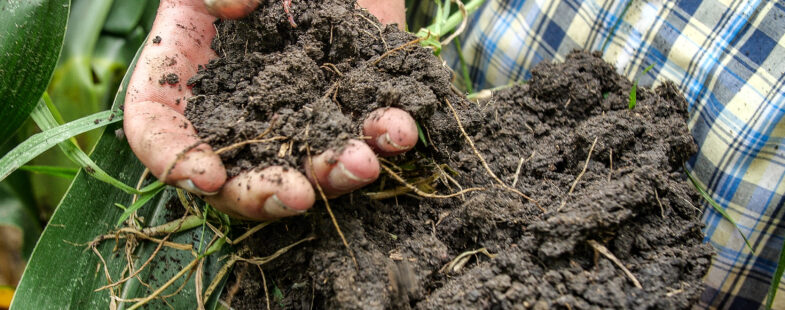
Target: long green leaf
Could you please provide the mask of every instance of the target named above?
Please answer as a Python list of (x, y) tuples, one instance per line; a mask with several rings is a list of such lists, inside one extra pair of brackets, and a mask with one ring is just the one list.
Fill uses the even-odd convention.
[[(636, 105), (637, 101), (637, 87), (640, 79), (636, 79), (633, 84), (629, 93), (629, 100), (628, 107), (631, 111)], [(654, 67), (655, 63), (653, 63), (648, 66), (642, 71), (641, 75), (644, 75)]]
[(26, 171), (34, 173), (47, 175), (59, 177), (67, 179), (73, 179), (78, 171), (78, 169), (68, 167), (46, 166), (40, 166), (26, 165), (19, 168), (20, 170)]
[(772, 309), (773, 304), (782, 276), (785, 271), (785, 240), (781, 248), (778, 263), (774, 274), (770, 286), (767, 297), (766, 304), (766, 309)]
[(26, 0), (22, 1), (0, 1), (0, 97), (3, 101), (3, 107), (0, 111), (0, 144), (4, 144), (21, 125), (35, 105), (49, 82), (61, 50), (70, 6), (70, 0)]
[(104, 126), (108, 123), (114, 123), (120, 120), (120, 118), (109, 119), (113, 112), (111, 111), (104, 111), (80, 119), (45, 131), (34, 135), (13, 149), (2, 158), (0, 158), (0, 180), (5, 179), (9, 174), (34, 158), (38, 155), (75, 135)]
[(712, 197), (700, 186), (695, 178), (694, 178), (685, 167), (684, 171), (694, 186), (698, 191), (704, 200), (706, 200), (713, 208), (713, 209), (719, 213), (734, 226), (739, 233), (743, 239), (748, 248), (749, 248), (750, 252), (754, 253), (754, 250), (747, 238), (742, 232), (738, 226), (733, 218), (726, 212), (724, 208), (714, 201)]
[[(56, 210), (38, 242), (13, 299), (12, 309), (60, 309), (66, 307), (77, 309), (109, 309), (110, 299), (108, 290), (97, 292), (93, 290), (107, 284), (103, 270), (95, 271), (100, 262), (97, 256), (80, 245), (110, 231), (122, 213), (121, 209), (114, 207), (114, 203), (129, 205), (133, 197), (112, 186), (89, 176), (82, 170), (76, 176), (69, 190)], [(113, 133), (120, 124), (112, 124), (107, 127), (91, 155), (92, 160), (120, 181), (127, 184), (137, 182), (144, 169), (125, 142), (116, 138)], [(156, 289), (194, 258), (189, 252), (164, 247), (150, 265), (120, 289), (114, 289), (118, 297), (128, 299), (146, 296), (151, 292), (139, 280)], [(173, 195), (172, 191), (164, 191), (162, 195), (157, 195), (138, 211), (139, 217), (144, 219), (145, 225), (152, 226), (164, 223), (170, 212), (167, 203)], [(114, 255), (114, 240), (105, 242), (97, 248), (107, 262), (107, 269), (116, 282), (127, 266), (124, 255)], [(192, 309), (196, 307), (195, 292), (192, 275), (181, 292), (166, 299), (167, 304), (176, 309)], [(221, 252), (209, 256), (203, 268), (205, 287), (209, 284), (223, 262), (218, 261)], [(196, 245), (200, 231), (192, 229), (172, 236), (169, 241)], [(146, 241), (135, 253), (137, 269), (154, 251), (157, 244)], [(127, 74), (115, 100), (115, 107), (124, 101), (125, 88), (131, 74)], [(155, 309), (168, 308), (161, 300), (153, 300), (148, 306)], [(169, 294), (182, 284), (181, 280), (165, 293)], [(213, 309), (216, 303), (214, 299), (206, 303), (209, 309)], [(209, 230), (206, 237), (209, 241), (212, 236)], [(131, 304), (119, 304), (120, 309)]]

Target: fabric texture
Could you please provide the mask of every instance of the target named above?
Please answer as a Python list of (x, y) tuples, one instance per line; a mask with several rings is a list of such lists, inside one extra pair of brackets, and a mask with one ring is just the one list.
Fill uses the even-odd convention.
[[(602, 50), (604, 59), (617, 67), (620, 73), (647, 86), (667, 80), (675, 81), (689, 103), (689, 127), (700, 150), (687, 164), (687, 168), (709, 194), (736, 222), (753, 247), (754, 253), (750, 251), (736, 228), (705, 202), (703, 207), (706, 239), (717, 251), (705, 281), (706, 288), (699, 305), (704, 308), (735, 309), (755, 309), (763, 306), (785, 239), (785, 209), (783, 205), (785, 166), (785, 121), (785, 2), (716, 0), (694, 1), (601, 1), (565, 0), (561, 1), (488, 0), (470, 19), (467, 29), (461, 37), (463, 55), (475, 90), (491, 88), (529, 79), (531, 68), (542, 61), (562, 61), (572, 49)], [(442, 56), (460, 74), (461, 66), (454, 46), (444, 50)], [(780, 285), (774, 307), (785, 308), (785, 285)], [(640, 74), (650, 63), (655, 65), (647, 74)]]

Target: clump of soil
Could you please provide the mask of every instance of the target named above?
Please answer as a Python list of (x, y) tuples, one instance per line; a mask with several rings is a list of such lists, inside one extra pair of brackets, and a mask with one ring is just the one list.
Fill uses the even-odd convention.
[[(274, 164), (302, 168), (306, 143), (319, 152), (358, 135), (361, 119), (376, 107), (395, 106), (411, 112), (428, 134), (429, 143), (393, 160), (403, 173), (434, 174), (434, 162), (455, 180), (432, 184), (441, 194), (475, 186), (485, 189), (449, 199), (435, 199), (406, 194), (384, 200), (371, 200), (368, 194), (399, 185), (387, 175), (365, 189), (330, 202), (359, 266), (353, 262), (320, 202), (307, 216), (281, 220), (242, 244), (252, 256), (266, 256), (296, 241), (315, 234), (319, 238), (296, 247), (264, 266), (266, 283), (255, 266), (238, 264), (223, 296), (236, 309), (266, 309), (265, 282), (273, 308), (341, 308), (364, 309), (399, 308), (532, 308), (536, 309), (645, 308), (684, 309), (695, 303), (703, 289), (701, 279), (708, 267), (711, 251), (702, 241), (697, 194), (687, 183), (681, 165), (697, 149), (686, 127), (686, 102), (670, 82), (652, 90), (638, 89), (638, 107), (629, 111), (626, 101), (631, 84), (596, 54), (572, 52), (564, 63), (538, 65), (530, 82), (496, 93), (491, 99), (474, 104), (452, 90), (449, 72), (429, 50), (412, 45), (392, 53), (385, 53), (415, 39), (412, 35), (385, 26), (347, 0), (295, 1), (292, 8), (298, 28), (291, 27), (278, 1), (263, 1), (259, 9), (245, 20), (219, 22), (213, 47), (219, 56), (189, 81), (195, 90), (186, 112), (202, 137), (217, 148), (256, 137), (273, 127), (267, 137), (284, 136), (288, 139), (243, 147), (221, 154), (230, 174)], [(536, 200), (537, 204), (499, 186), (471, 150), (446, 102), (455, 106), (461, 122), (492, 171), (507, 184)], [(641, 283), (639, 289), (617, 265), (590, 245), (597, 243), (607, 248)], [(469, 255), (457, 266), (444, 267), (465, 252), (480, 249), (488, 252)]]

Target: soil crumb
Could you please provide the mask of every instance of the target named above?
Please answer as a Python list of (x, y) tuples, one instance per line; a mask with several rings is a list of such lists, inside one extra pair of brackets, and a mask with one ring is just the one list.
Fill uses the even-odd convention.
[[(682, 163), (697, 150), (686, 124), (687, 104), (671, 82), (653, 89), (639, 88), (637, 108), (626, 108), (631, 83), (595, 53), (572, 52), (563, 63), (544, 63), (536, 67), (529, 82), (495, 93), (490, 99), (472, 103), (451, 88), (451, 74), (429, 50), (414, 45), (382, 58), (385, 52), (416, 39), (392, 26), (381, 26), (375, 18), (346, 0), (294, 1), (291, 10), (298, 28), (292, 28), (278, 0), (261, 2), (260, 8), (244, 20), (217, 22), (218, 35), (211, 45), (219, 55), (187, 82), (195, 90), (185, 112), (201, 136), (216, 149), (256, 137), (272, 128), (267, 137), (283, 136), (287, 139), (239, 148), (221, 154), (230, 174), (271, 165), (302, 168), (306, 143), (317, 153), (360, 135), (359, 123), (377, 107), (396, 106), (412, 113), (423, 129), (428, 145), (421, 143), (408, 154), (392, 158), (385, 164), (424, 191), (445, 194), (476, 186), (484, 189), (448, 199), (423, 198), (408, 192), (387, 173), (369, 187), (329, 202), (360, 266), (356, 268), (320, 202), (305, 216), (277, 221), (241, 244), (251, 256), (265, 257), (292, 243), (314, 234), (318, 239), (299, 245), (263, 267), (271, 307), (287, 309), (434, 309), (595, 309), (599, 308), (688, 309), (698, 300), (711, 255), (710, 246), (702, 243), (699, 197), (683, 175)], [(267, 300), (259, 268), (238, 263), (222, 298), (236, 309), (266, 309)], [(489, 175), (461, 132), (446, 102), (454, 105), (462, 125), (500, 181), (535, 199), (539, 205), (503, 188)], [(622, 269), (590, 245), (595, 242), (607, 248), (643, 286), (638, 289)]]

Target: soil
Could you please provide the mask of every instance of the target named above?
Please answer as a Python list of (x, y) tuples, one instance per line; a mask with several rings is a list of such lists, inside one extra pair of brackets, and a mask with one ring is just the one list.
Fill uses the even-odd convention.
[[(702, 240), (698, 194), (686, 181), (682, 163), (697, 150), (686, 124), (687, 104), (671, 82), (652, 89), (638, 89), (637, 108), (626, 108), (631, 84), (595, 53), (573, 52), (564, 63), (537, 65), (529, 82), (493, 94), (492, 98), (472, 103), (450, 85), (452, 74), (429, 50), (414, 44), (396, 50), (417, 38), (392, 26), (380, 27), (378, 21), (348, 0), (294, 1), (291, 8), (298, 28), (292, 28), (278, 0), (270, 0), (242, 21), (219, 21), (213, 47), (219, 55), (189, 81), (194, 91), (186, 112), (202, 138), (216, 149), (254, 138), (272, 128), (265, 138), (284, 136), (288, 139), (244, 146), (221, 154), (229, 174), (280, 164), (301, 170), (307, 143), (315, 154), (360, 135), (359, 123), (377, 107), (394, 106), (411, 112), (422, 127), (427, 141), (405, 155), (391, 158), (398, 173), (424, 190), (435, 189), (442, 195), (471, 187), (485, 188), (449, 199), (425, 198), (409, 193), (378, 201), (378, 193), (397, 189), (401, 185), (384, 173), (374, 185), (329, 202), (358, 265), (343, 245), (321, 201), (307, 215), (275, 222), (237, 248), (253, 256), (267, 256), (307, 236), (317, 236), (263, 266), (265, 281), (256, 266), (237, 264), (222, 297), (236, 309), (282, 308), (291, 309), (473, 308), (568, 309), (626, 308), (686, 309), (699, 299), (712, 251)], [(472, 150), (446, 102), (455, 107), (463, 127), (494, 174), (536, 203), (498, 185)], [(625, 272), (592, 244), (604, 246), (642, 284), (639, 289)], [(462, 262), (447, 266), (458, 257)]]

